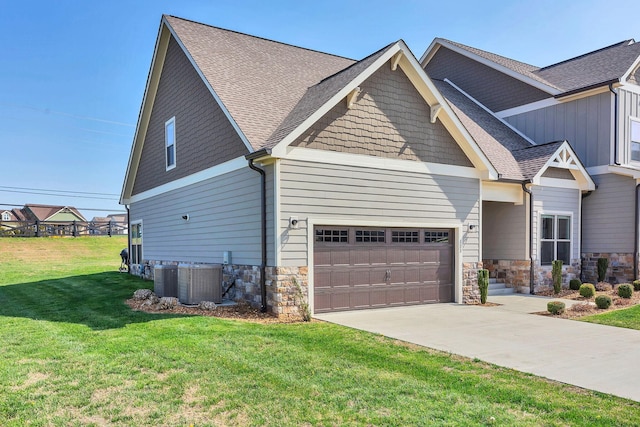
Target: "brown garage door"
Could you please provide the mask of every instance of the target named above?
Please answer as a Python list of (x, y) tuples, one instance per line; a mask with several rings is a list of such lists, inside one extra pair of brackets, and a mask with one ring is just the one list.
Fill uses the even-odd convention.
[(437, 229), (376, 228), (354, 227), (315, 226), (314, 233), (314, 308), (316, 313), (332, 311), (361, 309), (427, 303), (452, 302), (454, 298), (453, 271), (453, 230)]

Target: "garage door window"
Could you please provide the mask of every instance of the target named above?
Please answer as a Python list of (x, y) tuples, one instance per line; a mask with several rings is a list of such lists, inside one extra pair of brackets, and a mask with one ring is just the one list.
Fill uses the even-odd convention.
[(449, 232), (447, 231), (425, 231), (425, 237), (424, 242), (427, 243), (448, 243), (449, 241)]
[(355, 230), (355, 239), (356, 243), (385, 243), (385, 230)]
[(419, 231), (415, 230), (402, 231), (396, 230), (392, 230), (392, 243), (419, 243)]
[(315, 241), (318, 242), (346, 243), (348, 243), (348, 230), (344, 229), (316, 229), (315, 237)]

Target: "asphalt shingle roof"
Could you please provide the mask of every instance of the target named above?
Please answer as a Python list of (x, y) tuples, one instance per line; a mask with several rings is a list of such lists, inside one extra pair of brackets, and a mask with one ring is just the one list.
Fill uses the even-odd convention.
[(534, 145), (512, 129), (492, 114), (481, 107), (465, 95), (449, 84), (442, 81), (434, 81), (434, 83), (460, 121), (496, 169), (502, 179), (517, 180), (523, 181), (534, 177), (563, 142), (557, 142), (539, 145)]
[(515, 72), (558, 90), (562, 93), (572, 92), (610, 82), (621, 78), (631, 67), (640, 55), (640, 44), (632, 40), (626, 40), (607, 47), (554, 64), (542, 68), (521, 62), (459, 43), (443, 39), (438, 39), (443, 41), (480, 57), (486, 59)]
[(313, 88), (325, 79), (355, 64), (355, 60), (290, 45), (219, 28), (171, 16), (164, 17), (195, 62), (207, 81), (216, 93), (255, 150), (272, 145), (305, 116), (326, 94), (315, 94)]

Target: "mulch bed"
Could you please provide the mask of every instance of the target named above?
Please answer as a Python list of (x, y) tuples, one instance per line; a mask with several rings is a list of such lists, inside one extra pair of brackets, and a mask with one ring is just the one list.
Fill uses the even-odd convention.
[[(596, 293), (594, 297), (588, 299), (581, 296), (578, 291), (568, 289), (564, 289), (558, 294), (554, 294), (552, 289), (546, 291), (535, 293), (537, 295), (560, 299), (567, 299), (581, 302), (567, 308), (563, 314), (557, 315), (553, 315), (547, 311), (534, 314), (569, 319), (573, 319), (595, 314), (599, 314), (621, 309), (627, 308), (640, 303), (640, 291), (635, 291), (630, 299), (620, 298), (617, 293), (617, 285), (613, 286), (607, 283), (601, 282), (596, 285)], [(607, 295), (611, 297), (612, 303), (608, 309), (600, 309), (596, 307), (594, 300), (597, 295)]]
[(297, 323), (302, 321), (301, 316), (282, 316), (278, 317), (270, 313), (262, 313), (260, 309), (251, 307), (249, 304), (240, 302), (236, 305), (226, 306), (218, 306), (212, 310), (205, 310), (198, 307), (185, 306), (180, 304), (170, 309), (164, 310), (159, 310), (152, 306), (144, 305), (144, 300), (127, 299), (125, 302), (131, 309), (148, 313), (163, 314), (174, 314), (200, 316), (205, 316), (237, 320), (248, 321), (256, 323)]

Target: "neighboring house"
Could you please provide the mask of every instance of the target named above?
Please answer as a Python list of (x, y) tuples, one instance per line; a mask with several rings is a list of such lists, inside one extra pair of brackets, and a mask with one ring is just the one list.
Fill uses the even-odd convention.
[(86, 222), (85, 218), (75, 207), (65, 206), (60, 206), (36, 204), (26, 204), (21, 210), (26, 220), (33, 221), (45, 221), (49, 223), (65, 223), (73, 221), (79, 221)]
[[(120, 201), (130, 209), (133, 264), (223, 263), (226, 283), (235, 282), (235, 298), (247, 300), (279, 315), (297, 311), (301, 293), (307, 295), (312, 313), (436, 302), (474, 302), (478, 300), (477, 271), (482, 265), (484, 251), (490, 246), (496, 256), (518, 248), (518, 260), (528, 266), (530, 252), (517, 241), (544, 226), (560, 230), (559, 235), (544, 241), (543, 249), (578, 265), (581, 195), (596, 188), (569, 144), (561, 142), (537, 146), (452, 85), (431, 81), (403, 41), (395, 42), (358, 61), (280, 43), (164, 15), (161, 23)], [(528, 191), (533, 193), (534, 220), (530, 217)], [(496, 203), (490, 216), (483, 212), (487, 203)], [(537, 268), (546, 281), (547, 265)], [(481, 230), (486, 227), (496, 231), (494, 237)]]
[[(640, 180), (640, 88), (639, 83), (640, 43), (629, 40), (541, 68), (447, 40), (435, 39), (420, 60), (431, 79), (448, 82), (473, 97), (478, 103), (537, 144), (560, 140), (567, 140), (597, 185), (596, 192), (583, 194), (582, 209), (582, 240), (572, 241), (581, 258), (583, 280), (597, 281), (597, 259), (603, 257), (610, 260), (607, 280), (615, 282), (631, 281), (638, 277), (638, 184)], [(486, 264), (490, 265), (505, 259), (514, 259), (515, 252), (500, 253), (485, 245), (483, 253)], [(547, 246), (545, 231), (538, 231), (534, 240), (534, 248)], [(502, 212), (502, 206), (485, 201), (483, 212), (485, 216), (494, 211)], [(494, 230), (485, 227), (483, 236), (487, 242)], [(520, 227), (507, 220), (499, 229)]]
[(95, 217), (90, 221), (89, 228), (89, 233), (96, 235), (122, 235), (128, 233), (128, 222), (126, 214), (110, 214), (105, 217)]

